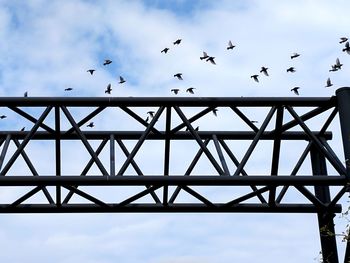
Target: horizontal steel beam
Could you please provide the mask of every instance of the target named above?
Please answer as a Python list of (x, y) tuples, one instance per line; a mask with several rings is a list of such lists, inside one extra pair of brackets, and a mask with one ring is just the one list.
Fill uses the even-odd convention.
[[(126, 139), (133, 140), (138, 140), (145, 131), (82, 131), (82, 133), (87, 139), (91, 140), (95, 139), (100, 140), (110, 137), (112, 135), (116, 138), (124, 140)], [(250, 131), (197, 131), (198, 135), (203, 139), (211, 139), (214, 133), (219, 139), (238, 140), (253, 140), (257, 133)], [(174, 140), (193, 140), (193, 137), (191, 133), (187, 131), (179, 131), (175, 133), (168, 133), (160, 131), (159, 133), (151, 133), (147, 136), (147, 140), (163, 140), (167, 139)], [(304, 132), (292, 131), (290, 132), (284, 132), (280, 135), (282, 140), (309, 140), (308, 135)], [(6, 138), (7, 134), (12, 136), (10, 137), (21, 140), (25, 138), (29, 131), (0, 131), (0, 137)], [(43, 131), (37, 131), (30, 140), (55, 140), (57, 135)], [(81, 138), (75, 133), (66, 134), (63, 130), (59, 136), (61, 140), (81, 140)], [(275, 140), (275, 133), (267, 131), (263, 133), (259, 139), (262, 140)], [(327, 140), (332, 140), (332, 132), (326, 132), (321, 136)], [(313, 133), (316, 137), (319, 133), (318, 131)]]
[[(169, 204), (165, 205), (161, 204), (131, 204), (123, 206), (120, 206), (112, 204), (106, 204), (109, 206), (101, 206), (94, 204), (63, 204), (59, 206), (48, 204), (22, 204), (15, 207), (6, 205), (0, 204), (0, 213), (158, 213), (162, 212), (171, 213), (316, 213), (320, 211), (316, 206), (307, 204), (278, 204), (275, 206), (270, 206), (267, 204), (240, 204), (232, 207), (228, 207), (223, 204), (214, 204), (214, 206), (209, 206), (202, 204), (185, 204)], [(328, 210), (331, 213), (341, 213), (341, 205), (337, 205)]]
[(146, 175), (142, 176), (67, 176), (10, 176), (0, 176), (0, 186), (69, 186), (73, 185), (88, 186), (141, 186), (145, 185), (162, 186), (168, 185), (169, 186), (193, 185), (202, 186), (242, 186), (259, 185), (280, 186), (287, 185), (296, 186), (317, 185), (340, 186), (346, 185), (347, 181), (345, 176), (334, 175), (334, 176), (286, 176), (268, 176), (264, 175), (246, 176), (215, 176), (211, 175), (203, 176), (185, 176), (181, 175), (157, 176)]
[(221, 106), (227, 107), (236, 106), (253, 107), (268, 106), (282, 106), (286, 105), (293, 106), (303, 106), (310, 107), (336, 105), (336, 97), (300, 97), (296, 98), (292, 97), (193, 97), (189, 98), (185, 97), (110, 97), (34, 97), (27, 98), (19, 97), (0, 97), (0, 107), (3, 106), (9, 107), (10, 106), (34, 106), (38, 107), (43, 106), (55, 106), (80, 107), (119, 106), (135, 107), (162, 106), (189, 106), (193, 107), (212, 106), (220, 107)]

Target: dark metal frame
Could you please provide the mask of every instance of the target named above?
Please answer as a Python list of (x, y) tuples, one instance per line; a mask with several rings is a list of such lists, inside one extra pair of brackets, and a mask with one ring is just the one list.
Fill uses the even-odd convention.
[[(261, 212), (284, 213), (317, 213), (323, 257), (330, 262), (338, 262), (336, 241), (334, 236), (324, 234), (325, 229), (334, 233), (333, 215), (342, 211), (338, 202), (348, 189), (350, 170), (334, 152), (326, 141), (332, 139), (332, 133), (326, 130), (339, 112), (345, 159), (350, 160), (350, 145), (349, 141), (350, 125), (347, 120), (350, 115), (350, 87), (337, 90), (337, 96), (328, 98), (152, 98), (0, 98), (0, 108), (5, 107), (34, 124), (30, 131), (5, 131), (0, 129), (0, 189), (7, 186), (32, 187), (32, 189), (12, 202), (0, 205), (0, 213), (93, 212)], [(84, 131), (80, 128), (106, 109), (111, 107), (120, 109), (146, 128), (142, 131), (121, 131), (116, 129), (111, 131)], [(192, 126), (193, 122), (212, 112), (216, 108), (227, 108), (232, 110), (233, 116), (242, 120), (251, 130), (198, 131)], [(82, 142), (91, 158), (80, 175), (62, 175), (61, 143), (65, 140), (77, 140)], [(159, 175), (145, 175), (137, 164), (135, 157), (145, 140), (160, 140), (164, 142), (163, 174)], [(54, 141), (55, 163), (54, 175), (39, 174), (25, 151), (25, 147), (32, 140), (41, 140)], [(183, 176), (170, 174), (170, 156), (171, 142), (177, 140), (193, 140), (200, 147)], [(257, 144), (260, 140), (273, 140), (270, 175), (250, 175), (245, 171), (245, 167)], [(114, 186), (118, 187), (135, 186), (143, 186), (145, 189), (118, 202), (109, 203), (78, 188), (82, 186)], [(291, 173), (287, 175), (279, 175), (279, 169), (281, 154), (281, 144), (283, 140), (307, 141), (308, 144)], [(224, 203), (217, 203), (194, 189), (195, 186), (250, 187), (251, 191)], [(260, 127), (252, 123), (248, 117), (241, 111), (240, 107), (267, 107), (271, 109)], [(229, 140), (252, 140), (242, 159), (238, 160), (228, 145)], [(190, 176), (202, 155), (206, 156), (217, 173)], [(332, 110), (320, 131), (312, 131), (304, 122), (329, 110)], [(33, 176), (10, 174), (9, 170), (21, 155)], [(293, 188), (310, 202), (283, 203), (283, 199), (288, 188)], [(133, 107), (157, 107), (156, 113), (149, 123), (134, 111)], [(75, 120), (70, 111), (71, 107), (81, 107), (96, 108), (79, 121)], [(309, 153), (311, 158), (312, 172), (307, 175), (296, 175)], [(109, 144), (109, 170), (105, 167), (99, 156), (106, 144)], [(181, 190), (195, 198), (198, 202), (184, 203), (176, 202)], [(124, 163), (117, 170), (115, 152), (116, 146), (120, 147), (126, 158)], [(27, 203), (28, 199), (42, 191), (48, 203)], [(188, 119), (182, 110), (189, 107), (206, 107)], [(36, 118), (24, 109), (41, 106), (45, 108), (40, 117)], [(316, 107), (301, 116), (294, 110), (298, 107)], [(165, 129), (157, 129), (155, 125), (162, 115), (165, 115)], [(136, 144), (130, 152), (124, 144), (124, 140), (137, 140)], [(80, 204), (69, 202), (75, 194), (88, 201)], [(51, 111), (54, 116), (54, 128), (44, 123)], [(12, 156), (6, 158), (11, 141), (16, 145), (16, 149)], [(93, 164), (97, 164), (100, 174), (87, 175)], [(177, 114), (181, 121), (179, 125), (172, 127), (172, 114)], [(62, 130), (62, 118), (63, 114), (71, 126), (68, 130)], [(327, 174), (327, 162), (338, 173), (331, 176)], [(90, 143), (91, 139), (102, 141), (95, 151)], [(132, 176), (124, 174), (130, 165), (137, 172)], [(294, 119), (284, 124), (283, 118), (287, 111)], [(332, 198), (329, 187), (341, 188)], [(274, 129), (267, 130), (268, 125), (275, 115)], [(137, 201), (148, 195), (151, 201), (141, 203)], [(350, 244), (346, 251), (346, 261), (350, 256)], [(209, 149), (208, 145), (212, 140), (215, 151)], [(49, 192), (48, 187), (55, 187), (55, 193)], [(63, 196), (62, 188), (68, 190), (68, 194)], [(290, 131), (295, 127), (299, 127), (302, 131)], [(229, 166), (227, 157), (236, 167)], [(313, 192), (306, 186), (314, 186)], [(168, 187), (175, 187), (174, 192)]]

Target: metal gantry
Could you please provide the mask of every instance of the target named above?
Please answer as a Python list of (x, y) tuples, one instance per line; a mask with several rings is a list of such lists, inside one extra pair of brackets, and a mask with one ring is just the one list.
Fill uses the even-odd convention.
[[(340, 199), (348, 190), (349, 175), (350, 145), (349, 139), (350, 133), (350, 88), (342, 88), (331, 98), (271, 98), (227, 97), (125, 98), (46, 98), (35, 97), (24, 98), (6, 97), (0, 98), (0, 110), (9, 112), (16, 121), (24, 120), (31, 125), (30, 129), (20, 131), (7, 128), (6, 121), (10, 122), (9, 117), (0, 121), (0, 192), (7, 187), (18, 193), (13, 200), (0, 201), (0, 213), (139, 212), (195, 212), (316, 213), (318, 218), (323, 258), (331, 262), (339, 262), (335, 236), (325, 233), (335, 233), (333, 218), (336, 213), (341, 213)], [(269, 151), (264, 151), (265, 156), (269, 154), (268, 173), (248, 173), (248, 163), (258, 144), (263, 141), (272, 143), (271, 157)], [(88, 159), (80, 174), (63, 170), (64, 166), (73, 167), (79, 158), (66, 161), (63, 143), (80, 142)], [(286, 174), (280, 174), (282, 163), (286, 155), (281, 146), (284, 141), (293, 141), (298, 146), (300, 142), (307, 143), (292, 170)], [(225, 125), (220, 129), (213, 124), (210, 129), (195, 128), (195, 124), (212, 114), (214, 109), (229, 112), (231, 118), (245, 125), (244, 129), (234, 122)], [(145, 147), (146, 157), (161, 151), (161, 161), (147, 165), (160, 168), (161, 172), (144, 173), (139, 157), (141, 147)], [(342, 138), (339, 142), (343, 149), (344, 156), (339, 157), (328, 143), (333, 137), (333, 132), (327, 130), (333, 122), (339, 122)], [(43, 173), (34, 161), (38, 152), (45, 155), (52, 154), (52, 162), (45, 165), (52, 170)], [(87, 129), (86, 124), (104, 114), (109, 109), (108, 119), (102, 119), (98, 126), (105, 126), (109, 129)], [(252, 120), (248, 109), (268, 109), (259, 125)], [(239, 148), (230, 146), (233, 141), (250, 141), (249, 145), (240, 158), (236, 155)], [(110, 202), (113, 197), (99, 194), (111, 186), (120, 194), (125, 188), (125, 194)], [(207, 172), (205, 167), (198, 175), (193, 172), (204, 157), (213, 172)], [(48, 146), (30, 152), (26, 150), (32, 142), (49, 142)], [(307, 123), (321, 115), (327, 116), (316, 131), (313, 126)], [(185, 142), (194, 143), (199, 150), (189, 159), (190, 152)], [(154, 109), (153, 117), (146, 121), (140, 110)], [(295, 194), (292, 202), (284, 197), (292, 188)], [(122, 124), (129, 122), (138, 127), (127, 131)], [(309, 157), (311, 170), (305, 172), (302, 168)], [(174, 153), (171, 148), (177, 142), (183, 150)], [(350, 259), (350, 246), (347, 246), (345, 261)], [(225, 201), (214, 194), (225, 192)], [(122, 112), (125, 116), (113, 115), (114, 111)], [(23, 163), (31, 173), (23, 172)], [(20, 158), (22, 167), (15, 167)], [(174, 165), (180, 172), (172, 173)], [(309, 109), (300, 115), (300, 109)], [(129, 140), (134, 142), (133, 146), (128, 145)], [(97, 191), (89, 191), (90, 187), (94, 187)], [(82, 154), (76, 149), (76, 156)], [(186, 193), (185, 197), (180, 197), (181, 193)], [(81, 113), (81, 109), (90, 111)], [(329, 175), (327, 169), (333, 172)]]

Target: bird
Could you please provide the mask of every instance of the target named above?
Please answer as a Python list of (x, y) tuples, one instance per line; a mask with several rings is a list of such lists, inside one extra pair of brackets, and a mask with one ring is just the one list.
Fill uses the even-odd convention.
[(205, 60), (210, 62), (215, 65), (216, 65), (215, 60), (214, 62), (215, 57), (210, 56)]
[(94, 123), (95, 122), (90, 122), (87, 126), (87, 127), (92, 128), (95, 126)]
[(176, 77), (180, 80), (183, 80), (182, 75), (182, 73), (181, 73), (174, 74), (174, 77)]
[(209, 58), (209, 57), (206, 52), (203, 51), (203, 56), (200, 57), (201, 60)]
[(251, 76), (249, 76), (253, 79), (255, 80), (253, 81), (259, 82), (258, 76), (260, 76), (256, 74)]
[(261, 73), (262, 73), (267, 76), (269, 76), (268, 71), (267, 73), (268, 68), (263, 66), (262, 65), (260, 72)]
[(4, 119), (8, 117), (6, 115), (2, 115), (1, 114), (0, 119)]
[(25, 127), (22, 127), (20, 131), (25, 131)]
[(336, 64), (334, 66), (338, 69), (342, 69), (340, 68), (344, 65), (342, 63), (341, 65), (339, 58), (336, 59)]
[(112, 88), (110, 82), (107, 86), (107, 87), (105, 91), (106, 92), (104, 93), (111, 94)]
[(232, 44), (231, 40), (229, 40), (227, 50), (228, 50), (232, 49), (236, 46)]
[(147, 114), (149, 114), (149, 115), (152, 119), (154, 117), (154, 113), (156, 112), (153, 111), (148, 111)]
[(289, 68), (285, 71), (290, 72), (292, 73), (296, 71), (297, 70), (293, 67), (291, 67)]
[(178, 39), (172, 43), (175, 45), (179, 45), (181, 43), (182, 39)]
[(342, 49), (343, 52), (348, 52), (346, 53), (350, 54), (350, 46), (349, 42), (346, 42), (345, 44), (345, 48)]
[(108, 59), (105, 59), (104, 63), (103, 64), (104, 66), (108, 65), (112, 63), (112, 61)]
[(347, 40), (348, 42), (348, 38), (346, 37), (341, 37), (339, 43), (341, 44), (346, 42)]
[(330, 68), (329, 72), (333, 72), (338, 71), (338, 68), (336, 64), (335, 65), (331, 65), (331, 70)]
[(290, 90), (292, 91), (297, 95), (299, 95), (299, 91), (297, 91), (301, 88), (299, 87), (295, 87)]
[(119, 84), (121, 84), (126, 82), (124, 78), (121, 76), (118, 78), (120, 79)]
[(331, 81), (329, 77), (326, 82), (326, 86), (324, 87), (330, 87), (334, 85), (332, 84)]
[(293, 59), (300, 56), (301, 55), (297, 53), (293, 53), (291, 56), (291, 59)]
[(172, 91), (176, 96), (178, 94), (179, 90), (180, 89), (171, 89), (171, 93)]
[(70, 91), (74, 89), (70, 87), (68, 88), (63, 89), (66, 91)]
[(194, 89), (196, 88), (191, 87), (189, 88), (185, 91), (191, 93), (189, 94), (194, 94)]
[(169, 48), (164, 48), (161, 52), (161, 53), (165, 53), (166, 54), (169, 50)]
[(256, 123), (258, 123), (258, 121), (254, 120), (249, 121), (253, 124)]
[(97, 70), (93, 69), (90, 69), (86, 71), (89, 72), (92, 76), (93, 74), (93, 73)]
[(28, 91), (25, 91), (24, 93), (24, 97), (28, 97)]
[(217, 113), (218, 109), (214, 108), (212, 111), (215, 117), (216, 115), (217, 117)]

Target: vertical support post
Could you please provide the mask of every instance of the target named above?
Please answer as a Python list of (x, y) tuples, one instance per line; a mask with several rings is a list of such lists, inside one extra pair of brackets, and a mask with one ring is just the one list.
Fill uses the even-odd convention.
[[(322, 254), (324, 262), (335, 263), (339, 263), (338, 257), (336, 239), (335, 235), (334, 220), (334, 214), (329, 212), (325, 210), (322, 210), (317, 213), (318, 218), (321, 246)], [(310, 151), (311, 158), (312, 170), (314, 176), (327, 176), (327, 172), (326, 161), (325, 156), (319, 152), (316, 146), (312, 145)], [(315, 186), (315, 196), (321, 201), (325, 203), (329, 203), (331, 202), (329, 186)]]
[[(342, 136), (342, 140), (345, 160), (346, 168), (346, 176), (348, 180), (348, 186), (350, 179), (350, 87), (344, 87), (337, 90), (336, 93), (337, 102), (339, 113), (339, 117)], [(345, 253), (344, 262), (350, 262), (350, 240), (347, 240), (346, 250)]]
[[(59, 106), (56, 106), (55, 109), (55, 158), (56, 172), (56, 176), (61, 176), (61, 140), (60, 121), (60, 111)], [(60, 186), (56, 186), (56, 202), (57, 206), (61, 206), (61, 188)]]
[(110, 136), (110, 176), (115, 176), (115, 137), (112, 133)]
[[(164, 164), (164, 176), (168, 176), (169, 175), (169, 171), (170, 163), (169, 165), (170, 159), (170, 139), (171, 119), (171, 107), (168, 106), (166, 109), (166, 126), (165, 133), (166, 131), (165, 145)], [(168, 205), (168, 192), (169, 190), (167, 185), (164, 186), (163, 197), (163, 205)]]

